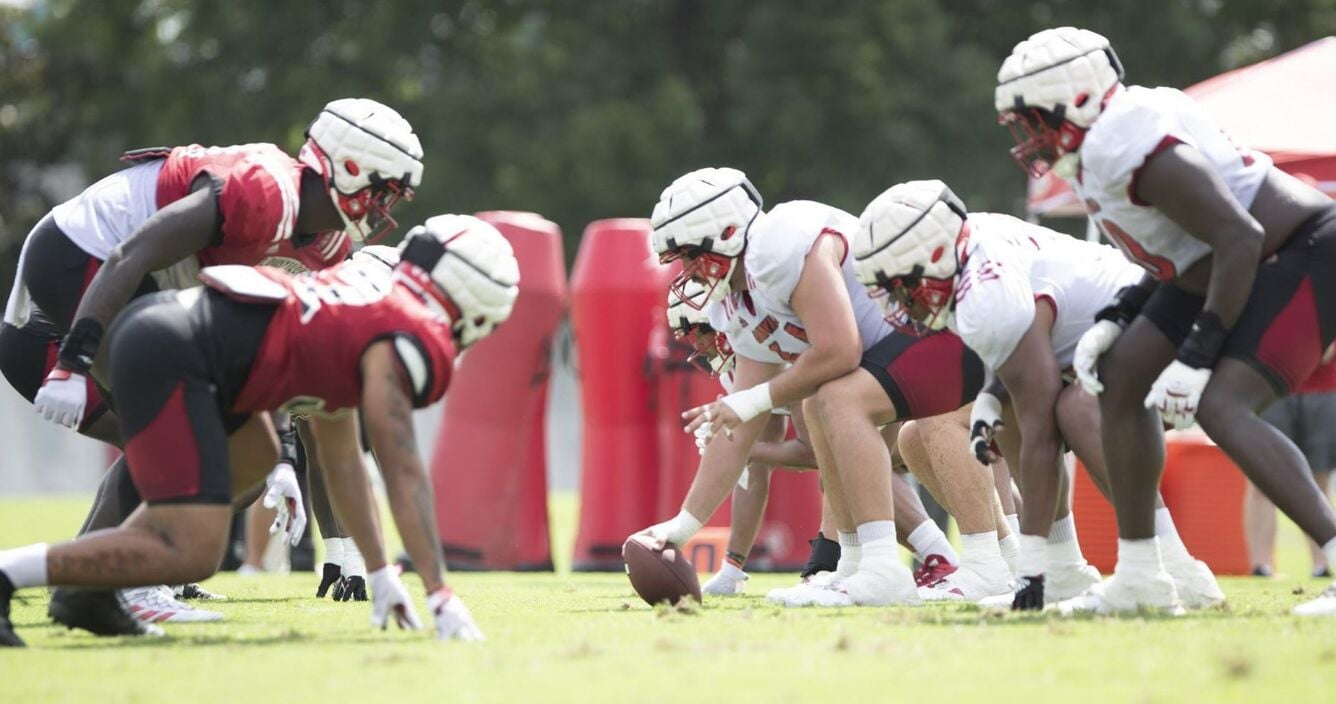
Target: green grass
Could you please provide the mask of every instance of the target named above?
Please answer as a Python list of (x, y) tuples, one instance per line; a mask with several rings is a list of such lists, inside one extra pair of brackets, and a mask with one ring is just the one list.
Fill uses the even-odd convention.
[[(57, 629), (44, 617), (45, 597), (29, 590), (13, 617), (29, 649), (0, 653), (0, 696), (7, 702), (202, 702), (403, 701), (679, 702), (683, 701), (860, 702), (929, 696), (933, 701), (997, 701), (1032, 700), (1184, 702), (1249, 701), (1313, 701), (1329, 698), (1336, 671), (1336, 620), (1300, 620), (1287, 615), (1299, 587), (1313, 594), (1323, 582), (1302, 578), (1222, 580), (1231, 602), (1226, 609), (1177, 618), (1068, 619), (984, 614), (965, 606), (829, 611), (785, 610), (765, 605), (762, 596), (768, 588), (790, 584), (789, 575), (757, 575), (749, 585), (751, 596), (709, 602), (695, 614), (656, 610), (639, 603), (621, 574), (454, 574), (452, 579), (490, 639), (483, 645), (435, 644), (426, 634), (371, 631), (368, 605), (314, 600), (311, 574), (261, 578), (215, 577), (207, 586), (233, 597), (216, 607), (228, 617), (222, 624), (168, 626), (168, 639), (111, 641)], [(87, 499), (0, 502), (0, 546), (59, 538), (77, 526)], [(1289, 575), (1306, 574), (1306, 559), (1294, 530), (1286, 528), (1280, 566)], [(554, 507), (554, 543), (569, 546), (575, 509), (568, 500)]]

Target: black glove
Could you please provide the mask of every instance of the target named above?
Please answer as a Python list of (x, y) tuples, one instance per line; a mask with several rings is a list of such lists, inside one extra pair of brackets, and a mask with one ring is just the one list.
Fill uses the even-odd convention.
[(317, 598), (324, 598), (330, 587), (334, 585), (336, 594), (340, 592), (341, 572), (341, 566), (329, 563), (324, 563), (321, 580), (316, 594)]
[(368, 601), (365, 578), (361, 576), (348, 576), (342, 578), (342, 580), (335, 588), (333, 596), (334, 600), (339, 601)]
[(1019, 577), (1019, 586), (1014, 595), (1012, 610), (1017, 611), (1033, 611), (1042, 610), (1044, 606), (1044, 575)]

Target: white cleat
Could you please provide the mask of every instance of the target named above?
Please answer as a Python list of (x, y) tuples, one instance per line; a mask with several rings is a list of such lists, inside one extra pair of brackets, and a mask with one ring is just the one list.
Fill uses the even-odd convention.
[(1293, 615), (1304, 616), (1336, 616), (1336, 583), (1329, 587), (1316, 598), (1295, 607), (1292, 611)]
[(120, 590), (122, 599), (127, 610), (140, 622), (154, 624), (167, 622), (178, 623), (219, 621), (224, 617), (222, 613), (201, 609), (197, 609), (174, 598), (172, 588), (164, 586), (153, 586)]
[(1050, 566), (1044, 575), (1045, 579), (1044, 593), (1046, 604), (1053, 604), (1080, 596), (1093, 587), (1100, 584), (1102, 578), (1098, 570), (1085, 561), (1077, 563), (1068, 563)]
[(1172, 578), (1183, 607), (1190, 610), (1204, 609), (1214, 607), (1224, 603), (1226, 598), (1210, 568), (1202, 561), (1190, 557), (1186, 559), (1165, 562), (1165, 568)]
[(999, 556), (995, 561), (985, 562), (962, 562), (954, 572), (929, 587), (919, 587), (916, 592), (922, 600), (928, 602), (950, 601), (963, 602), (975, 602), (994, 597), (1005, 597), (1010, 599), (1012, 595), (1011, 574), (1005, 562)]
[(743, 594), (745, 590), (745, 583), (749, 578), (745, 572), (741, 572), (742, 576), (738, 578), (722, 569), (702, 586), (702, 593), (706, 595), (721, 596), (734, 596)]
[(1108, 614), (1134, 612), (1144, 609), (1176, 616), (1184, 614), (1184, 610), (1178, 598), (1173, 579), (1163, 570), (1158, 573), (1138, 573), (1129, 571), (1117, 572), (1107, 580), (1092, 587), (1082, 595), (1059, 602), (1055, 608), (1064, 615), (1080, 613)]
[(878, 565), (873, 570), (865, 559), (858, 572), (842, 581), (835, 589), (842, 591), (851, 599), (854, 605), (863, 606), (917, 605), (922, 603), (912, 574), (908, 568), (897, 561)]
[[(827, 571), (822, 571), (808, 577), (794, 586), (773, 589), (766, 594), (766, 601), (773, 604), (787, 606), (805, 606), (809, 604), (801, 596), (807, 588), (818, 587), (825, 587), (837, 584), (843, 579), (837, 572)], [(792, 600), (799, 603), (790, 603)]]

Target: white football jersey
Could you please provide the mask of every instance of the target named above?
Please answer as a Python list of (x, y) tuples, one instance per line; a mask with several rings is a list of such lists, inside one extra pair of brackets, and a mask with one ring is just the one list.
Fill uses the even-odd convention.
[(1087, 133), (1080, 149), (1080, 171), (1071, 185), (1084, 201), (1091, 217), (1110, 240), (1114, 241), (1127, 257), (1163, 281), (1172, 280), (1210, 252), (1208, 244), (1192, 236), (1157, 209), (1135, 198), (1135, 175), (1152, 155), (1179, 142), (1195, 148), (1215, 169), (1243, 208), (1250, 208), (1258, 190), (1273, 163), (1267, 154), (1235, 145), (1204, 113), (1193, 99), (1177, 89), (1131, 86), (1116, 93)]
[(89, 255), (104, 261), (115, 247), (135, 232), (158, 209), (156, 200), (157, 182), (164, 160), (156, 159), (129, 167), (106, 176), (75, 197), (55, 207), (52, 212), (55, 223), (67, 237)]
[[(709, 310), (711, 325), (727, 335), (736, 355), (767, 363), (791, 363), (809, 347), (805, 328), (791, 306), (791, 298), (802, 272), (807, 254), (823, 234), (834, 234), (844, 239), (846, 250), (858, 227), (857, 218), (841, 210), (811, 201), (792, 201), (777, 205), (751, 228), (744, 259), (750, 289), (732, 293)], [(842, 269), (864, 351), (892, 332), (881, 309), (854, 276), (851, 257), (847, 250)]]
[(1047, 298), (1056, 312), (1051, 337), (1055, 357), (1062, 368), (1069, 367), (1080, 336), (1093, 325), (1095, 315), (1113, 300), (1119, 288), (1139, 282), (1143, 271), (1128, 261), (1113, 247), (1084, 241), (1005, 215), (986, 213), (970, 213), (968, 220), (970, 231), (955, 289), (955, 309), (947, 324), (990, 368), (996, 369), (1008, 360), (1034, 320), (1036, 301)]

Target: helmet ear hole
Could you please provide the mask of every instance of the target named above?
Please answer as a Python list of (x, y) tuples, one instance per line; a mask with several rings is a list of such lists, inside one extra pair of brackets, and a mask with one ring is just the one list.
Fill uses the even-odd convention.
[(735, 225), (730, 225), (725, 228), (721, 234), (721, 240), (727, 240), (731, 238), (735, 233), (737, 229)]
[(1079, 108), (1084, 106), (1089, 99), (1089, 93), (1083, 92), (1074, 97), (1073, 103), (1075, 107)]
[(348, 159), (343, 162), (344, 168), (350, 176), (356, 176), (360, 174), (360, 169), (356, 163), (352, 159)]
[(931, 263), (935, 263), (939, 261), (943, 255), (945, 250), (944, 246), (938, 246), (933, 252), (930, 259)]

